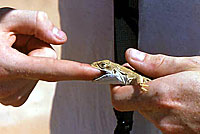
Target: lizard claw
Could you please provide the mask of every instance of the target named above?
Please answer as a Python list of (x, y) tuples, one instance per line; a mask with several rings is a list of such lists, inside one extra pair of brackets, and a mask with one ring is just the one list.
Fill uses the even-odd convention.
[(144, 87), (148, 87), (150, 86), (144, 83), (140, 83), (139, 85), (141, 86), (141, 90), (144, 92), (145, 92), (149, 91)]

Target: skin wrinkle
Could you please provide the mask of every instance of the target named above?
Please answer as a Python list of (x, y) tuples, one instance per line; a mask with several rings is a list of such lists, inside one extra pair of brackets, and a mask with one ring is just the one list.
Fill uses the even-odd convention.
[[(159, 57), (158, 62), (159, 60), (159, 64), (156, 60), (155, 62), (156, 64), (152, 67), (156, 70), (160, 70), (161, 67), (162, 69), (163, 64), (167, 61), (165, 56), (160, 54), (159, 54), (155, 56)], [(155, 71), (155, 75), (160, 75), (158, 74), (160, 73)]]
[[(39, 11), (36, 11), (35, 22), (35, 27), (38, 27), (38, 23), (39, 19), (38, 21), (39, 17), (38, 19), (39, 15)], [(36, 32), (38, 32), (37, 28), (33, 29), (34, 31), (33, 30), (34, 36), (36, 36), (37, 38), (38, 33)]]
[(32, 38), (32, 36), (30, 36), (27, 40), (24, 47), (26, 48), (26, 54), (28, 54), (28, 50), (29, 52), (32, 50), (29, 50), (28, 49), (28, 45)]
[(188, 129), (186, 125), (185, 127), (187, 128), (187, 132), (185, 133), (184, 133), (185, 131), (184, 132), (185, 128), (184, 127), (179, 125), (173, 124), (169, 122), (170, 123), (164, 123), (158, 127), (162, 130), (162, 131), (164, 134), (188, 134)]
[[(159, 70), (158, 69), (162, 67), (161, 65), (162, 65), (164, 60), (164, 56), (160, 56), (160, 55), (161, 54), (157, 55), (159, 57), (156, 57), (156, 60), (155, 58), (150, 56), (151, 55), (146, 54), (144, 61), (144, 64), (142, 61), (141, 66), (141, 67), (140, 67), (138, 68), (142, 68), (142, 66), (144, 66), (148, 64), (145, 63), (149, 63), (150, 60), (151, 62), (151, 58), (152, 60), (153, 58), (155, 62), (153, 64), (153, 62), (148, 65), (149, 66), (145, 68), (148, 70), (150, 70), (150, 72), (146, 72), (151, 74), (149, 75), (154, 78), (155, 77), (159, 76), (160, 74)], [(151, 71), (152, 70), (158, 70), (159, 71)], [(158, 63), (159, 60), (159, 65)]]
[[(189, 64), (191, 65), (190, 69), (188, 66), (187, 70), (199, 70), (200, 62), (199, 63), (200, 57), (198, 56), (193, 57), (191, 58), (192, 57), (188, 58), (186, 58), (190, 61), (187, 62), (185, 62), (186, 68), (188, 63), (189, 62)], [(186, 60), (186, 61), (187, 61), (188, 60)]]
[[(187, 129), (191, 129), (190, 130), (191, 132), (195, 132), (191, 130), (193, 129), (189, 128), (189, 126), (187, 123), (189, 121), (185, 121), (183, 119), (186, 117), (184, 116), (185, 115), (181, 116), (180, 120), (181, 118), (183, 123), (184, 122), (185, 122), (185, 126), (184, 124), (185, 128), (187, 125)], [(187, 111), (187, 108), (180, 108), (184, 111)], [(182, 92), (182, 94), (187, 94), (183, 92)], [(181, 96), (179, 95), (173, 95), (176, 96)], [(175, 130), (172, 129), (174, 133)], [(187, 91), (185, 92), (189, 92), (189, 93), (191, 92)], [(173, 109), (175, 110), (174, 106)], [(193, 126), (193, 125), (194, 124), (190, 125)], [(188, 132), (189, 130), (186, 131)], [(191, 96), (190, 94), (189, 96)], [(180, 98), (180, 100), (181, 100), (181, 99)], [(190, 113), (190, 112), (189, 111), (189, 113)], [(169, 122), (169, 124), (170, 124), (170, 123)], [(165, 125), (165, 127), (166, 127), (166, 126)], [(169, 129), (169, 128), (168, 127), (168, 129)]]
[[(45, 36), (40, 34), (44, 32), (44, 31), (45, 30), (45, 32), (47, 32), (47, 33), (48, 35), (48, 31), (46, 31), (47, 30), (45, 29), (40, 29), (41, 25), (43, 28), (42, 23), (42, 22), (48, 20), (47, 14), (41, 11), (37, 11), (36, 14), (35, 19), (36, 17), (35, 22), (36, 20), (35, 25), (34, 32), (34, 36), (40, 39), (42, 38), (43, 40), (47, 40)], [(47, 23), (46, 26), (47, 27), (49, 28), (49, 26)], [(47, 43), (49, 43), (48, 41)]]
[[(174, 120), (175, 117), (172, 117), (175, 115), (171, 114), (173, 115), (168, 115), (168, 113), (173, 113), (170, 107), (167, 112), (166, 110), (163, 111), (162, 105), (160, 108), (159, 106), (151, 110), (147, 111), (145, 110), (141, 112), (145, 117), (150, 119), (154, 124), (164, 132), (165, 130), (167, 133), (171, 133), (173, 132), (174, 134), (176, 128), (178, 132), (179, 131), (181, 131), (175, 127), (177, 125), (174, 125), (179, 123), (175, 123), (175, 124), (171, 122), (172, 120), (171, 121), (169, 120), (170, 118)], [(152, 117), (155, 120), (151, 120)], [(158, 109), (156, 112), (155, 109)], [(151, 116), (151, 118), (148, 117)], [(179, 124), (178, 126), (180, 126)]]
[[(152, 68), (156, 71), (152, 71), (154, 72), (152, 75), (157, 78), (163, 76), (164, 73), (164, 75), (168, 75), (172, 74), (177, 73), (177, 70), (179, 70), (181, 71), (182, 66), (181, 68), (179, 65), (180, 69), (178, 69), (176, 66), (170, 70), (171, 71), (167, 73), (165, 72), (169, 70), (164, 70), (163, 69), (163, 67), (167, 66), (171, 66), (176, 65), (177, 59), (175, 57), (171, 57), (160, 54), (159, 54), (155, 56), (160, 57), (153, 63), (155, 64)], [(164, 71), (163, 72), (161, 71), (159, 70), (162, 70)], [(160, 62), (157, 62), (158, 61)]]

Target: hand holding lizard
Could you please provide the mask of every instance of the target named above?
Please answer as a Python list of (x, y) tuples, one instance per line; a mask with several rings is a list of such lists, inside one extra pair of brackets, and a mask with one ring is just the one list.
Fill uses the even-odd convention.
[(126, 53), (126, 58), (129, 64), (135, 68), (135, 69), (144, 74), (155, 79), (147, 83), (150, 86), (145, 88), (149, 91), (145, 93), (141, 93), (139, 87), (131, 85), (123, 86), (111, 86), (111, 90), (113, 106), (118, 110), (123, 111), (130, 111), (132, 110), (140, 112), (141, 114), (155, 124), (163, 133), (168, 134), (187, 134), (191, 133), (194, 134), (200, 133), (200, 68), (200, 57), (197, 56), (193, 57), (173, 57), (162, 55), (152, 55), (132, 49), (128, 49)]

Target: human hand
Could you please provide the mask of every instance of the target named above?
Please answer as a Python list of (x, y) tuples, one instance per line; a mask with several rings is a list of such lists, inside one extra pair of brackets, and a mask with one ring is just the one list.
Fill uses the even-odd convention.
[(15, 10), (8, 8), (1, 8), (0, 11), (0, 71), (0, 103), (7, 105), (20, 106), (25, 102), (38, 81), (39, 80), (51, 81), (68, 80), (92, 80), (100, 74), (100, 71), (93, 68), (90, 65), (71, 61), (63, 60), (56, 60), (56, 53), (49, 44), (54, 44), (58, 45), (66, 42), (67, 38), (64, 32), (55, 27), (48, 18), (47, 14), (43, 12), (37, 11)]
[(138, 51), (134, 49), (128, 49), (126, 53), (126, 59), (129, 64), (137, 70), (142, 73), (146, 75), (155, 79), (148, 83), (149, 87), (147, 86), (148, 92), (144, 93), (140, 92), (140, 87), (131, 85), (125, 86), (111, 86), (112, 103), (115, 108), (120, 111), (138, 111), (145, 117), (153, 123), (165, 134), (194, 134), (200, 133), (200, 68), (200, 56), (190, 57), (173, 57), (162, 55), (152, 55)]

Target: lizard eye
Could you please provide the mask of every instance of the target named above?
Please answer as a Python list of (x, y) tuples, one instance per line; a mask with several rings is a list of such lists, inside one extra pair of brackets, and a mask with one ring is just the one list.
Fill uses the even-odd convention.
[(114, 69), (113, 72), (115, 75), (117, 71)]
[(106, 64), (104, 63), (100, 63), (99, 66), (101, 68), (106, 68)]

